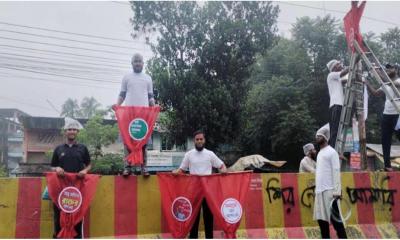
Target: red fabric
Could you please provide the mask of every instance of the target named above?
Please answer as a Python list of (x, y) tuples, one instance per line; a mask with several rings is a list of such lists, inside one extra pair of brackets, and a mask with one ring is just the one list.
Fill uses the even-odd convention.
[[(222, 175), (218, 174), (203, 176), (201, 178), (203, 189), (208, 206), (212, 212), (217, 225), (221, 226), (226, 234), (226, 238), (236, 238), (236, 231), (240, 224), (240, 221), (243, 216), (243, 212), (249, 188), (251, 172), (238, 172), (236, 173), (231, 173)], [(239, 209), (237, 204), (232, 204), (235, 202), (240, 203), (241, 215), (233, 214), (231, 218), (225, 218), (222, 213), (222, 211), (229, 214), (231, 210), (236, 211)], [(236, 206), (236, 208), (228, 207), (230, 206)], [(236, 201), (232, 201), (233, 198)]]
[[(194, 176), (179, 174), (181, 175), (174, 175), (165, 173), (161, 173), (156, 175), (158, 176), (159, 188), (161, 193), (163, 217), (165, 217), (166, 225), (174, 238), (186, 238), (192, 227), (200, 210), (203, 197), (202, 185), (199, 176)], [(183, 197), (190, 201), (192, 210), (190, 215), (187, 210), (188, 210), (187, 205), (181, 207), (180, 209), (178, 204), (173, 204), (175, 200), (180, 197)], [(183, 213), (182, 218), (180, 222), (176, 217), (181, 208)]]
[[(117, 106), (114, 108), (118, 124), (124, 143), (131, 152), (126, 158), (129, 163), (133, 165), (138, 165), (143, 164), (143, 158), (142, 147), (146, 144), (152, 133), (156, 119), (160, 110), (160, 106), (152, 107), (123, 106)], [(147, 123), (148, 129), (147, 133), (143, 139), (139, 140), (135, 140), (131, 135), (129, 131), (130, 124), (133, 120), (139, 118), (143, 119)]]
[[(47, 185), (50, 197), (60, 210), (60, 220), (61, 230), (57, 236), (59, 238), (74, 238), (77, 234), (75, 230), (74, 231), (74, 226), (80, 222), (85, 215), (94, 196), (96, 189), (96, 187), (100, 177), (99, 175), (87, 174), (83, 179), (77, 177), (77, 174), (73, 173), (65, 173), (65, 177), (58, 177), (55, 172), (47, 172), (45, 174), (47, 181)], [(81, 192), (82, 198), (82, 203), (77, 211), (71, 213), (67, 213), (62, 210), (59, 205), (58, 201), (59, 195), (63, 189), (71, 186), (77, 188)]]
[(346, 35), (346, 39), (348, 44), (349, 49), (353, 52), (355, 51), (353, 44), (353, 40), (356, 40), (360, 46), (363, 51), (365, 51), (363, 44), (363, 41), (362, 36), (360, 32), (359, 23), (365, 7), (366, 2), (364, 0), (358, 7), (358, 1), (353, 1), (352, 4), (351, 10), (345, 15), (344, 20), (344, 26)]

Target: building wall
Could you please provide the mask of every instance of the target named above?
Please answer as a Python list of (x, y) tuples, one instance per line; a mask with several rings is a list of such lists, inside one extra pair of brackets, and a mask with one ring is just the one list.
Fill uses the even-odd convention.
[[(314, 175), (310, 174), (276, 173), (272, 174), (253, 174), (249, 188), (246, 203), (243, 207), (244, 212), (238, 232), (238, 238), (320, 238), (317, 223), (312, 219), (314, 199)], [(84, 225), (85, 237), (102, 237), (111, 238), (115, 237), (144, 238), (171, 238), (161, 211), (161, 202), (157, 176), (151, 176), (147, 178), (133, 176), (127, 179), (117, 176), (103, 176), (100, 180), (95, 196), (90, 209), (86, 216)], [(387, 173), (381, 172), (368, 173), (363, 171), (358, 173), (342, 173), (342, 188), (343, 198), (350, 203), (351, 215), (346, 224), (346, 228), (349, 238), (400, 238), (400, 172)], [(41, 194), (46, 185), (45, 178), (16, 178), (12, 179), (0, 178), (0, 238), (52, 238), (53, 219), (52, 202), (41, 199)], [(223, 237), (220, 227), (215, 226), (215, 238)]]
[(0, 164), (4, 164), (9, 172), (18, 166), (19, 162), (22, 160), (22, 156), (23, 152), (22, 149), (23, 135), (21, 123), (20, 125), (15, 118), (10, 118), (0, 117)]
[(26, 129), (24, 136), (24, 163), (30, 162), (37, 163), (47, 163), (48, 159), (46, 157), (46, 153), (53, 150), (56, 146), (64, 142), (64, 139), (59, 129)]

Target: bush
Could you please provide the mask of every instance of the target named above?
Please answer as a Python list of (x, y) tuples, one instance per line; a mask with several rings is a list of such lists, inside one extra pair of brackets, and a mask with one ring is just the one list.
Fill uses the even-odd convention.
[(124, 158), (123, 154), (106, 154), (102, 156), (97, 158), (96, 160), (92, 160), (92, 168), (91, 173), (99, 174), (104, 175), (117, 175), (121, 172), (122, 172), (124, 166), (123, 159)]

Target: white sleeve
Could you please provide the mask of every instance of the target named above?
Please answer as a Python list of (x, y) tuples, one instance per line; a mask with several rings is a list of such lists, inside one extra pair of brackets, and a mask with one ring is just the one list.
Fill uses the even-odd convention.
[(149, 75), (149, 80), (147, 86), (148, 94), (154, 95), (153, 94), (153, 86), (152, 79)]
[(220, 158), (217, 157), (215, 153), (211, 152), (212, 156), (211, 157), (211, 162), (213, 167), (219, 169), (221, 168), (224, 163), (223, 162)]
[(339, 81), (340, 80), (340, 76), (341, 72), (331, 72), (330, 75), (331, 80), (334, 80)]
[(186, 153), (182, 162), (179, 168), (183, 170), (189, 170), (189, 159), (188, 155), (190, 154)]
[(333, 155), (331, 163), (332, 167), (332, 172), (334, 189), (333, 195), (340, 195), (341, 193), (341, 183), (340, 166), (340, 162), (338, 153), (335, 151)]
[(313, 166), (304, 160), (302, 160), (300, 164), (300, 172), (304, 172), (315, 173), (315, 169), (314, 166)]
[(121, 86), (121, 90), (119, 91), (123, 92), (127, 92), (127, 84), (128, 82), (126, 77), (124, 76), (122, 80)]
[(304, 167), (303, 164), (304, 166), (304, 161), (302, 160), (301, 160), (299, 168), (299, 172), (302, 173), (306, 171), (304, 171)]

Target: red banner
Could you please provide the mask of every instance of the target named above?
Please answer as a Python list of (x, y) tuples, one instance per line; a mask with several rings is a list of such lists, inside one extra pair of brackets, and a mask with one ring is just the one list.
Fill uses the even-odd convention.
[(348, 44), (349, 49), (353, 52), (354, 52), (353, 40), (356, 40), (360, 46), (362, 50), (365, 50), (363, 46), (363, 41), (359, 26), (360, 20), (363, 13), (365, 7), (366, 1), (363, 1), (358, 7), (358, 1), (352, 1), (352, 6), (350, 11), (345, 15), (344, 20), (344, 26), (346, 35), (346, 39)]
[(199, 176), (163, 174), (157, 174), (161, 194), (163, 215), (167, 223), (166, 225), (174, 238), (186, 238), (199, 213), (203, 197), (202, 185)]
[(131, 153), (126, 157), (127, 161), (133, 165), (138, 165), (143, 164), (143, 154), (141, 149), (147, 142), (150, 137), (151, 137), (155, 122), (157, 118), (160, 108), (159, 106), (153, 107), (122, 106), (118, 106), (114, 109), (123, 141)]
[(60, 177), (54, 172), (47, 172), (46, 175), (48, 191), (50, 197), (60, 210), (60, 220), (61, 230), (56, 237), (61, 238), (73, 238), (78, 234), (73, 227), (80, 222), (81, 222), (87, 211), (94, 196), (96, 189), (96, 187), (100, 177), (99, 175), (88, 174), (83, 178), (78, 178), (76, 173), (65, 173), (65, 177)]
[(206, 176), (202, 176), (201, 180), (206, 199), (209, 207), (212, 212), (217, 225), (221, 226), (226, 234), (226, 238), (236, 238), (236, 231), (240, 224), (240, 221), (243, 215), (244, 202), (248, 193), (251, 175), (251, 172), (238, 172), (236, 173), (231, 173), (224, 175), (219, 174)]

